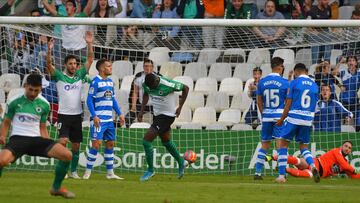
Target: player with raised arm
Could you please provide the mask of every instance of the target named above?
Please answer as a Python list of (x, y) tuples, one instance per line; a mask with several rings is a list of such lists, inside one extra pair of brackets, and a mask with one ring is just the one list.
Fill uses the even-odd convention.
[(290, 82), (290, 86), (288, 92), (286, 101), (283, 113), (281, 117), (275, 125), (282, 126), (279, 133), (280, 137), (277, 139), (279, 176), (275, 181), (281, 183), (286, 182), (285, 178), (287, 161), (288, 147), (290, 141), (295, 137), (295, 140), (299, 143), (299, 147), (302, 155), (311, 168), (315, 182), (319, 182), (320, 180), (319, 172), (315, 166), (311, 153), (308, 149), (308, 145), (310, 142), (310, 135), (312, 128), (312, 124), (314, 117), (316, 106), (319, 96), (319, 89), (315, 82), (306, 74), (307, 70), (306, 65), (299, 63), (294, 66), (294, 77), (297, 78)]
[(276, 121), (281, 117), (285, 105), (285, 101), (288, 88), (289, 87), (288, 80), (283, 78), (282, 74), (284, 70), (283, 59), (279, 57), (274, 57), (271, 61), (272, 72), (268, 75), (260, 80), (257, 89), (257, 101), (258, 109), (262, 116), (262, 126), (261, 135), (262, 147), (259, 149), (256, 161), (256, 170), (254, 180), (262, 180), (261, 174), (265, 160), (273, 138), (278, 136), (275, 129), (280, 127), (275, 125)]
[(4, 121), (0, 133), (0, 144), (4, 146), (10, 127), (11, 127), (10, 139), (0, 153), (0, 176), (2, 168), (15, 161), (25, 154), (32, 156), (51, 157), (59, 159), (55, 171), (55, 178), (49, 194), (56, 196), (61, 196), (65, 198), (75, 198), (75, 194), (61, 187), (62, 182), (68, 170), (72, 156), (71, 152), (65, 147), (49, 138), (46, 122), (50, 110), (50, 106), (48, 101), (40, 95), (42, 88), (42, 76), (38, 74), (31, 74), (26, 78), (25, 93), (11, 98), (8, 102)]
[[(350, 178), (355, 179), (360, 179), (360, 170), (356, 169), (352, 166), (351, 166), (346, 158), (351, 153), (353, 145), (351, 141), (344, 141), (340, 148), (334, 148), (317, 158), (313, 158), (313, 160), (321, 178), (325, 178), (336, 175), (336, 174), (343, 173), (347, 174)], [(286, 168), (286, 172), (295, 177), (306, 177), (308, 178), (313, 177), (309, 164), (306, 162), (304, 158), (300, 158), (292, 156), (288, 156), (288, 164), (294, 165), (297, 168)], [(273, 156), (273, 160), (277, 160), (277, 156)]]
[[(148, 168), (140, 179), (140, 181), (148, 181), (155, 173), (153, 163), (153, 151), (152, 142), (158, 135), (167, 150), (175, 159), (179, 163), (178, 176), (179, 179), (183, 177), (185, 167), (188, 163), (180, 155), (175, 145), (171, 139), (171, 125), (174, 121), (176, 116), (179, 116), (180, 112), (188, 94), (189, 88), (181, 83), (153, 74), (147, 74), (145, 77), (145, 81), (142, 86), (143, 86), (144, 92), (140, 114), (139, 112), (137, 120), (141, 122), (145, 107), (150, 97), (152, 105), (153, 105), (154, 113), (153, 123), (144, 136), (143, 143)], [(176, 101), (177, 97), (174, 92), (176, 91), (182, 91), (181, 99), (177, 108), (176, 107)]]
[(92, 146), (89, 150), (88, 154), (86, 170), (83, 179), (89, 179), (91, 174), (92, 169), (95, 162), (97, 154), (100, 148), (102, 141), (105, 141), (105, 146), (104, 155), (107, 172), (106, 179), (124, 179), (114, 174), (113, 167), (114, 155), (113, 151), (116, 134), (113, 118), (113, 108), (120, 119), (120, 124), (124, 125), (125, 119), (115, 98), (114, 87), (113, 81), (109, 77), (112, 73), (112, 63), (106, 59), (100, 59), (96, 64), (96, 68), (99, 73), (92, 81), (90, 85), (87, 100), (86, 102), (91, 115), (90, 122), (90, 134), (92, 142)]
[(51, 76), (56, 82), (59, 103), (58, 116), (58, 122), (59, 142), (65, 146), (66, 146), (70, 139), (73, 157), (71, 164), (69, 177), (76, 179), (80, 179), (80, 178), (77, 172), (77, 167), (79, 159), (79, 152), (80, 144), (83, 140), (82, 129), (82, 114), (83, 110), (81, 100), (81, 95), (82, 81), (85, 79), (88, 72), (93, 61), (94, 54), (93, 49), (93, 36), (91, 32), (87, 31), (85, 36), (85, 40), (87, 44), (88, 53), (86, 63), (79, 69), (78, 69), (76, 56), (72, 55), (66, 55), (64, 63), (65, 70), (63, 72), (53, 66), (51, 53), (54, 46), (53, 40), (49, 40), (48, 44), (47, 61), (47, 69)]

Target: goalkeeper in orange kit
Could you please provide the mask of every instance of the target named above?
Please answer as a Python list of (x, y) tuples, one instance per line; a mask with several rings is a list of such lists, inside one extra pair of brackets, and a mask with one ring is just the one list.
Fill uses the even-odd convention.
[[(355, 168), (348, 163), (346, 156), (350, 154), (352, 150), (352, 141), (344, 141), (341, 147), (332, 149), (319, 157), (313, 159), (316, 167), (320, 173), (320, 177), (325, 178), (336, 175), (336, 174), (343, 173), (347, 174), (350, 178), (355, 179), (360, 179), (360, 170)], [(292, 176), (297, 177), (307, 177), (311, 178), (313, 175), (311, 171), (310, 167), (304, 159), (292, 156), (288, 156), (288, 164), (294, 165), (297, 168), (286, 168), (286, 172)], [(277, 157), (274, 155), (273, 160), (277, 161)]]

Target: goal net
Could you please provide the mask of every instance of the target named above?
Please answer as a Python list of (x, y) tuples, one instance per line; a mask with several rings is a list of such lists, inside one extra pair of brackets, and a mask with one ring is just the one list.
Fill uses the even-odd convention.
[[(49, 100), (52, 110), (48, 120), (48, 127), (52, 138), (57, 139), (57, 97), (56, 90), (46, 72), (46, 60), (47, 42), (50, 38), (54, 39), (53, 61), (56, 68), (63, 70), (64, 57), (68, 54), (76, 55), (80, 64), (86, 62), (86, 49), (83, 45), (83, 32), (62, 36), (62, 29), (75, 32), (80, 28), (92, 32), (95, 40), (94, 46), (95, 60), (89, 72), (89, 78), (93, 78), (97, 73), (95, 66), (96, 61), (102, 58), (110, 59), (113, 63), (113, 80), (115, 85), (117, 100), (124, 114), (128, 114), (126, 126), (117, 126), (117, 138), (115, 146), (115, 170), (119, 172), (143, 172), (146, 168), (142, 139), (147, 128), (152, 122), (151, 112), (145, 114), (143, 123), (138, 123), (133, 113), (129, 114), (131, 108), (132, 84), (135, 75), (143, 70), (143, 59), (148, 58), (154, 61), (156, 71), (165, 76), (188, 85), (191, 90), (180, 115), (172, 126), (172, 137), (181, 154), (190, 149), (197, 153), (198, 161), (190, 166), (186, 173), (209, 174), (232, 174), (249, 175), (254, 173), (257, 152), (260, 147), (261, 118), (258, 112), (254, 98), (254, 88), (258, 80), (271, 72), (270, 59), (276, 56), (283, 58), (285, 69), (283, 77), (291, 80), (292, 70), (296, 63), (304, 63), (318, 84), (322, 84), (331, 81), (331, 98), (340, 102), (350, 112), (342, 111), (320, 101), (309, 148), (314, 157), (340, 145), (345, 140), (351, 140), (354, 145), (349, 160), (354, 167), (360, 167), (360, 139), (355, 130), (360, 128), (358, 108), (360, 81), (357, 60), (360, 56), (360, 23), (345, 21), (282, 21), (193, 20), (195, 21), (179, 20), (174, 21), (160, 20), (116, 19), (105, 21), (100, 19), (20, 18), (0, 18), (1, 65), (0, 88), (0, 103), (5, 111), (7, 101), (13, 96), (23, 92), (24, 77), (34, 70), (39, 70), (49, 82), (43, 91), (43, 96)], [(11, 169), (22, 170), (49, 171), (54, 169), (55, 160), (37, 157), (23, 156), (10, 166)], [(177, 173), (177, 166), (176, 162), (157, 139), (154, 143), (155, 153), (154, 160), (157, 173)], [(81, 145), (79, 166), (81, 171), (86, 165), (86, 156), (90, 145), (89, 132), (90, 115), (85, 102), (89, 85), (84, 81), (83, 88), (83, 131), (84, 141)], [(102, 149), (94, 166), (95, 171), (106, 171)], [(276, 166), (275, 160), (265, 164), (265, 174), (273, 174)], [(297, 144), (292, 142), (290, 146), (290, 154), (300, 155)], [(276, 153), (274, 144), (268, 154)]]

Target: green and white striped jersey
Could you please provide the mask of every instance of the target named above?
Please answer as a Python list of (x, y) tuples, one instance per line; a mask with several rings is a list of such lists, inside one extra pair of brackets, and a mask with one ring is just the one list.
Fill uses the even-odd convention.
[(32, 137), (40, 137), (40, 123), (45, 123), (47, 119), (48, 115), (50, 111), (50, 107), (49, 103), (45, 98), (40, 95), (32, 101), (26, 98), (25, 94), (20, 94), (12, 99), (8, 102), (5, 114), (5, 118), (12, 119), (12, 125), (11, 136), (16, 135)]
[(149, 94), (151, 101), (152, 106), (153, 104), (154, 115), (157, 116), (162, 114), (165, 115), (173, 117), (177, 116), (176, 115), (176, 100), (178, 99), (177, 95), (175, 95), (174, 91), (182, 91), (184, 87), (184, 85), (183, 84), (173, 80), (164, 77), (160, 77), (160, 82), (157, 88), (155, 89), (150, 89), (144, 82), (143, 84), (143, 88), (145, 92)]

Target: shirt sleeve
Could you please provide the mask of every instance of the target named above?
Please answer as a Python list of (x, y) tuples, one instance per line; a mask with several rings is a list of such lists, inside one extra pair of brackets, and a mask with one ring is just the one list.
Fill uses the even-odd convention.
[(15, 114), (16, 104), (15, 106), (14, 102), (11, 102), (7, 104), (6, 109), (5, 115), (4, 117), (9, 119), (12, 120)]
[(88, 97), (90, 97), (94, 98), (96, 95), (98, 89), (98, 85), (96, 81), (94, 79), (90, 84), (89, 90), (88, 93)]
[(336, 107), (336, 111), (339, 112), (340, 112), (341, 116), (344, 117), (348, 117), (352, 118), (353, 116), (352, 112), (348, 111), (342, 104), (343, 103), (337, 102), (335, 102)]
[(82, 66), (79, 70), (76, 71), (77, 76), (82, 80), (85, 79), (87, 72), (86, 68), (84, 67), (86, 66)]
[(56, 69), (55, 70), (54, 75), (51, 76), (53, 80), (57, 81), (60, 80), (61, 77), (63, 77), (63, 74), (60, 70)]
[(336, 159), (340, 166), (341, 170), (342, 171), (347, 172), (354, 173), (355, 170), (354, 167), (352, 167), (342, 155), (339, 151), (339, 148), (336, 148), (336, 151), (335, 148), (333, 152), (334, 154)]
[(50, 112), (50, 106), (51, 105), (47, 104), (44, 109), (43, 113), (41, 114), (40, 123), (46, 123), (48, 117)]

